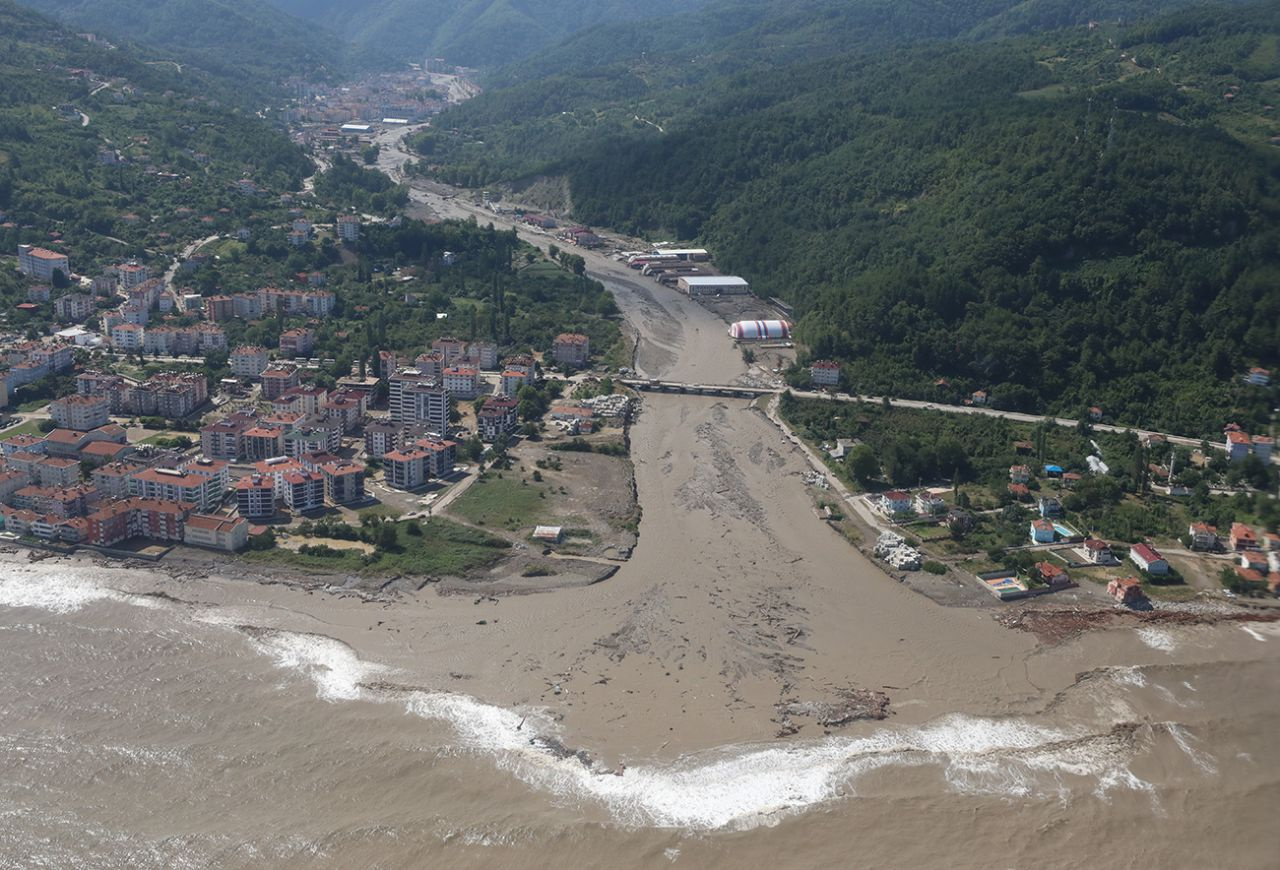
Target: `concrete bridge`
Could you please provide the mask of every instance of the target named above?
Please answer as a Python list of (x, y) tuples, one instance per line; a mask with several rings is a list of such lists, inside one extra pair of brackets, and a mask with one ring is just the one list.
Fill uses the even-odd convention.
[(636, 391), (677, 393), (749, 399), (764, 395), (772, 395), (780, 393), (781, 389), (726, 385), (709, 385), (657, 380), (625, 379), (620, 382)]

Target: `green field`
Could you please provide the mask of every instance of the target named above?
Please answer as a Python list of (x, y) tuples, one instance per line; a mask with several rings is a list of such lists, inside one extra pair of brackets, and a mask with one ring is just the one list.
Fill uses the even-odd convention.
[(40, 420), (27, 420), (18, 425), (4, 430), (0, 434), (0, 438), (7, 438), (19, 435), (38, 435), (42, 434), (39, 428)]
[(547, 516), (547, 504), (542, 495), (543, 487), (538, 484), (523, 484), (513, 475), (501, 478), (491, 472), (483, 475), (461, 496), (449, 508), (450, 512), (477, 525), (499, 527), (514, 531), (540, 523)]
[[(337, 550), (323, 555), (305, 554), (282, 548), (246, 552), (245, 558), (258, 563), (283, 565), (317, 571), (351, 573), (367, 576), (402, 574), (420, 576), (446, 576), (459, 575), (495, 562), (505, 554), (509, 545), (500, 538), (438, 517), (425, 523), (391, 523), (396, 533), (395, 544), (385, 549), (380, 547), (367, 557), (355, 550)], [(421, 536), (409, 533), (410, 525), (420, 529)]]

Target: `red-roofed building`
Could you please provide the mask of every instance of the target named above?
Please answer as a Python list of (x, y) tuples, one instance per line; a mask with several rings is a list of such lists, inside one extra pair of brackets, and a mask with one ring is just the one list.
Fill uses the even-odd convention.
[(552, 357), (559, 364), (581, 367), (587, 364), (590, 354), (589, 338), (585, 335), (578, 333), (564, 333), (557, 336), (553, 342), (552, 349)]
[(306, 512), (324, 508), (325, 492), (325, 478), (321, 473), (299, 469), (282, 475), (282, 494), (285, 504), (296, 512)]
[(1083, 543), (1083, 548), (1089, 561), (1094, 564), (1110, 564), (1114, 559), (1107, 542), (1098, 539), (1088, 538)]
[(68, 256), (47, 249), (21, 243), (18, 247), (18, 268), (21, 273), (40, 281), (52, 282), (55, 270), (61, 272), (63, 276), (69, 278), (71, 274)]
[(1111, 580), (1108, 586), (1108, 593), (1117, 601), (1126, 605), (1138, 604), (1146, 600), (1146, 596), (1139, 581), (1135, 578), (1120, 578)]
[(479, 371), (473, 367), (446, 367), (443, 373), (443, 386), (453, 398), (470, 399), (475, 398), (479, 389)]
[(268, 400), (276, 398), (288, 390), (298, 385), (299, 381), (299, 372), (294, 366), (278, 366), (261, 371), (262, 387), (262, 397)]
[(225, 488), (218, 476), (192, 473), (178, 469), (150, 468), (135, 473), (129, 479), (130, 496), (151, 500), (186, 503), (202, 511), (214, 511), (220, 504)]
[(1011, 483), (1007, 485), (1007, 490), (1013, 498), (1019, 501), (1025, 501), (1030, 499), (1031, 493), (1027, 485), (1023, 483)]
[(269, 517), (275, 513), (275, 483), (273, 477), (254, 474), (240, 478), (236, 483), (235, 488), (238, 512), (242, 517), (253, 518)]
[(517, 424), (517, 401), (512, 397), (495, 397), (487, 400), (477, 414), (477, 427), (479, 435), (483, 442), (493, 443), (515, 431)]
[(1169, 573), (1169, 564), (1162, 555), (1145, 543), (1137, 543), (1130, 548), (1129, 559), (1142, 570), (1154, 575), (1161, 575)]
[(1035, 568), (1041, 580), (1052, 589), (1066, 588), (1073, 585), (1066, 570), (1062, 567), (1050, 562), (1043, 561), (1036, 564)]
[(234, 552), (244, 548), (247, 544), (249, 523), (243, 517), (222, 517), (198, 514), (192, 514), (187, 517), (183, 532), (183, 542), (189, 545)]
[(1230, 548), (1237, 552), (1248, 549), (1255, 549), (1259, 546), (1256, 534), (1250, 527), (1243, 523), (1233, 522), (1229, 539)]
[(426, 483), (429, 477), (427, 465), (429, 454), (421, 448), (410, 447), (403, 450), (397, 450), (386, 453), (382, 458), (386, 485), (400, 489), (414, 489)]
[(324, 476), (325, 496), (332, 504), (349, 504), (361, 502), (366, 498), (364, 485), (365, 471), (363, 467), (355, 463), (343, 460), (339, 460), (321, 465), (318, 471)]
[(1230, 462), (1241, 461), (1248, 456), (1252, 448), (1252, 439), (1247, 433), (1236, 430), (1226, 431), (1226, 441), (1225, 446)]
[(827, 360), (821, 360), (811, 363), (810, 370), (811, 378), (814, 385), (821, 387), (834, 387), (839, 385), (841, 369), (839, 363)]
[(88, 516), (86, 542), (99, 546), (111, 546), (134, 537), (139, 537), (165, 541), (177, 541), (182, 539), (183, 523), (192, 510), (191, 504), (135, 498), (131, 498), (106, 505)]

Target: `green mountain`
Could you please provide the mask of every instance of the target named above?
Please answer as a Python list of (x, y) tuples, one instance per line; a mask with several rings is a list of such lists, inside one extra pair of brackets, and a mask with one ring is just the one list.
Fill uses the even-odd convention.
[(286, 219), (284, 209), (273, 200), (238, 193), (234, 183), (245, 176), (275, 194), (298, 189), (313, 167), (310, 160), (284, 135), (257, 118), (234, 111), (207, 94), (211, 81), (187, 68), (180, 73), (170, 64), (151, 65), (134, 57), (129, 50), (92, 43), (7, 0), (0, 0), (0, 210), (6, 217), (0, 232), (0, 252), (10, 257), (20, 242), (64, 245), (77, 271), (93, 275), (92, 267), (124, 257), (173, 254), (187, 240), (209, 235), (211, 230), (230, 231), (254, 217)]
[(90, 31), (116, 42), (128, 41), (162, 54), (151, 59), (193, 64), (219, 76), (264, 93), (281, 80), (292, 75), (315, 76), (340, 69), (344, 48), (336, 36), (309, 22), (288, 15), (258, 0), (29, 0), (19, 0), (24, 5), (77, 29)]
[(269, 0), (277, 9), (329, 28), (351, 42), (357, 55), (366, 63), (420, 62), (429, 57), (442, 57), (451, 63), (473, 66), (493, 66), (519, 60), (580, 30), (608, 22), (644, 19), (660, 21), (665, 17), (702, 6), (706, 0), (604, 0), (587, 4), (554, 0), (378, 0), (357, 4), (326, 0)]
[(915, 41), (900, 34), (865, 40), (849, 51), (786, 61), (768, 47), (788, 41), (785, 32), (763, 41), (765, 61), (740, 49), (734, 73), (712, 72), (685, 84), (662, 67), (623, 63), (492, 91), (444, 116), (418, 143), (429, 170), (450, 181), (487, 186), (547, 175), (566, 178), (576, 219), (652, 236), (696, 239), (716, 251), (721, 267), (749, 276), (757, 290), (795, 303), (800, 337), (816, 355), (841, 359), (853, 388), (951, 400), (983, 388), (1000, 407), (1076, 414), (1097, 403), (1114, 419), (1209, 434), (1233, 417), (1249, 426), (1268, 417), (1267, 393), (1238, 386), (1247, 365), (1280, 365), (1280, 42), (1280, 24), (1272, 4), (1191, 7), (1163, 17), (975, 41), (971, 34), (1013, 8), (952, 25), (964, 39)]

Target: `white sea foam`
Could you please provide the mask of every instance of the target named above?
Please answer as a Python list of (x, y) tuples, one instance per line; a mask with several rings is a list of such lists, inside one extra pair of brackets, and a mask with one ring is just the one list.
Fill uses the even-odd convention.
[(621, 776), (594, 770), (573, 757), (558, 757), (530, 740), (537, 732), (517, 713), (454, 694), (418, 692), (408, 700), (408, 710), (415, 715), (448, 722), (471, 749), (495, 756), (498, 765), (534, 787), (567, 798), (602, 802), (620, 823), (694, 829), (747, 828), (776, 823), (781, 817), (853, 792), (860, 775), (884, 766), (938, 765), (956, 792), (1020, 796), (1064, 793), (1063, 775), (1093, 776), (1110, 787), (1146, 787), (1126, 769), (1130, 754), (1108, 734), (1092, 739), (1018, 720), (993, 720), (955, 714), (911, 730), (888, 728), (870, 737), (838, 738), (776, 746), (725, 747), (665, 764), (630, 765)]
[(382, 666), (363, 661), (345, 644), (324, 636), (272, 630), (266, 630), (255, 636), (252, 641), (281, 668), (300, 671), (314, 682), (319, 697), (327, 701), (356, 700), (362, 696), (361, 682), (387, 670)]
[[(593, 769), (578, 758), (550, 751), (545, 739), (556, 734), (554, 723), (538, 712), (521, 712), (488, 705), (466, 695), (421, 691), (406, 696), (361, 688), (370, 678), (389, 672), (385, 666), (363, 661), (344, 643), (324, 636), (269, 629), (250, 632), (251, 643), (279, 667), (304, 674), (314, 683), (319, 698), (330, 701), (363, 699), (405, 703), (410, 714), (444, 722), (455, 731), (464, 750), (491, 757), (497, 765), (533, 787), (563, 799), (600, 803), (620, 824), (706, 830), (776, 824), (782, 817), (842, 796), (854, 795), (859, 777), (883, 767), (936, 766), (956, 792), (1014, 796), (1068, 794), (1065, 777), (1094, 777), (1102, 794), (1113, 788), (1150, 788), (1127, 769), (1133, 748), (1109, 736), (1053, 729), (1020, 719), (988, 719), (957, 714), (914, 728), (886, 727), (870, 736), (833, 738), (775, 745), (728, 746), (665, 763), (635, 764), (618, 775)], [(164, 606), (153, 599), (122, 593), (63, 571), (22, 571), (0, 580), (0, 605), (37, 607), (56, 612), (71, 612), (97, 601), (110, 600), (151, 607)], [(1136, 667), (1114, 670), (1116, 684), (1142, 687), (1147, 681)], [(192, 617), (208, 624), (236, 624), (204, 613)]]
[(1192, 742), (1195, 738), (1184, 728), (1176, 723), (1166, 723), (1166, 729), (1180, 749), (1204, 772), (1212, 775), (1218, 771), (1216, 765), (1211, 757), (1193, 746)]
[(160, 606), (153, 598), (118, 591), (84, 578), (81, 573), (70, 571), (41, 569), (8, 569), (0, 581), (0, 606), (34, 608), (62, 614), (78, 611), (90, 604), (102, 601), (116, 601), (147, 608)]
[(1258, 641), (1263, 642), (1270, 640), (1280, 635), (1280, 623), (1249, 623), (1245, 622), (1240, 624), (1241, 629)]
[(1150, 648), (1166, 652), (1171, 652), (1179, 646), (1172, 630), (1152, 627), (1141, 627), (1136, 629), (1136, 635)]

